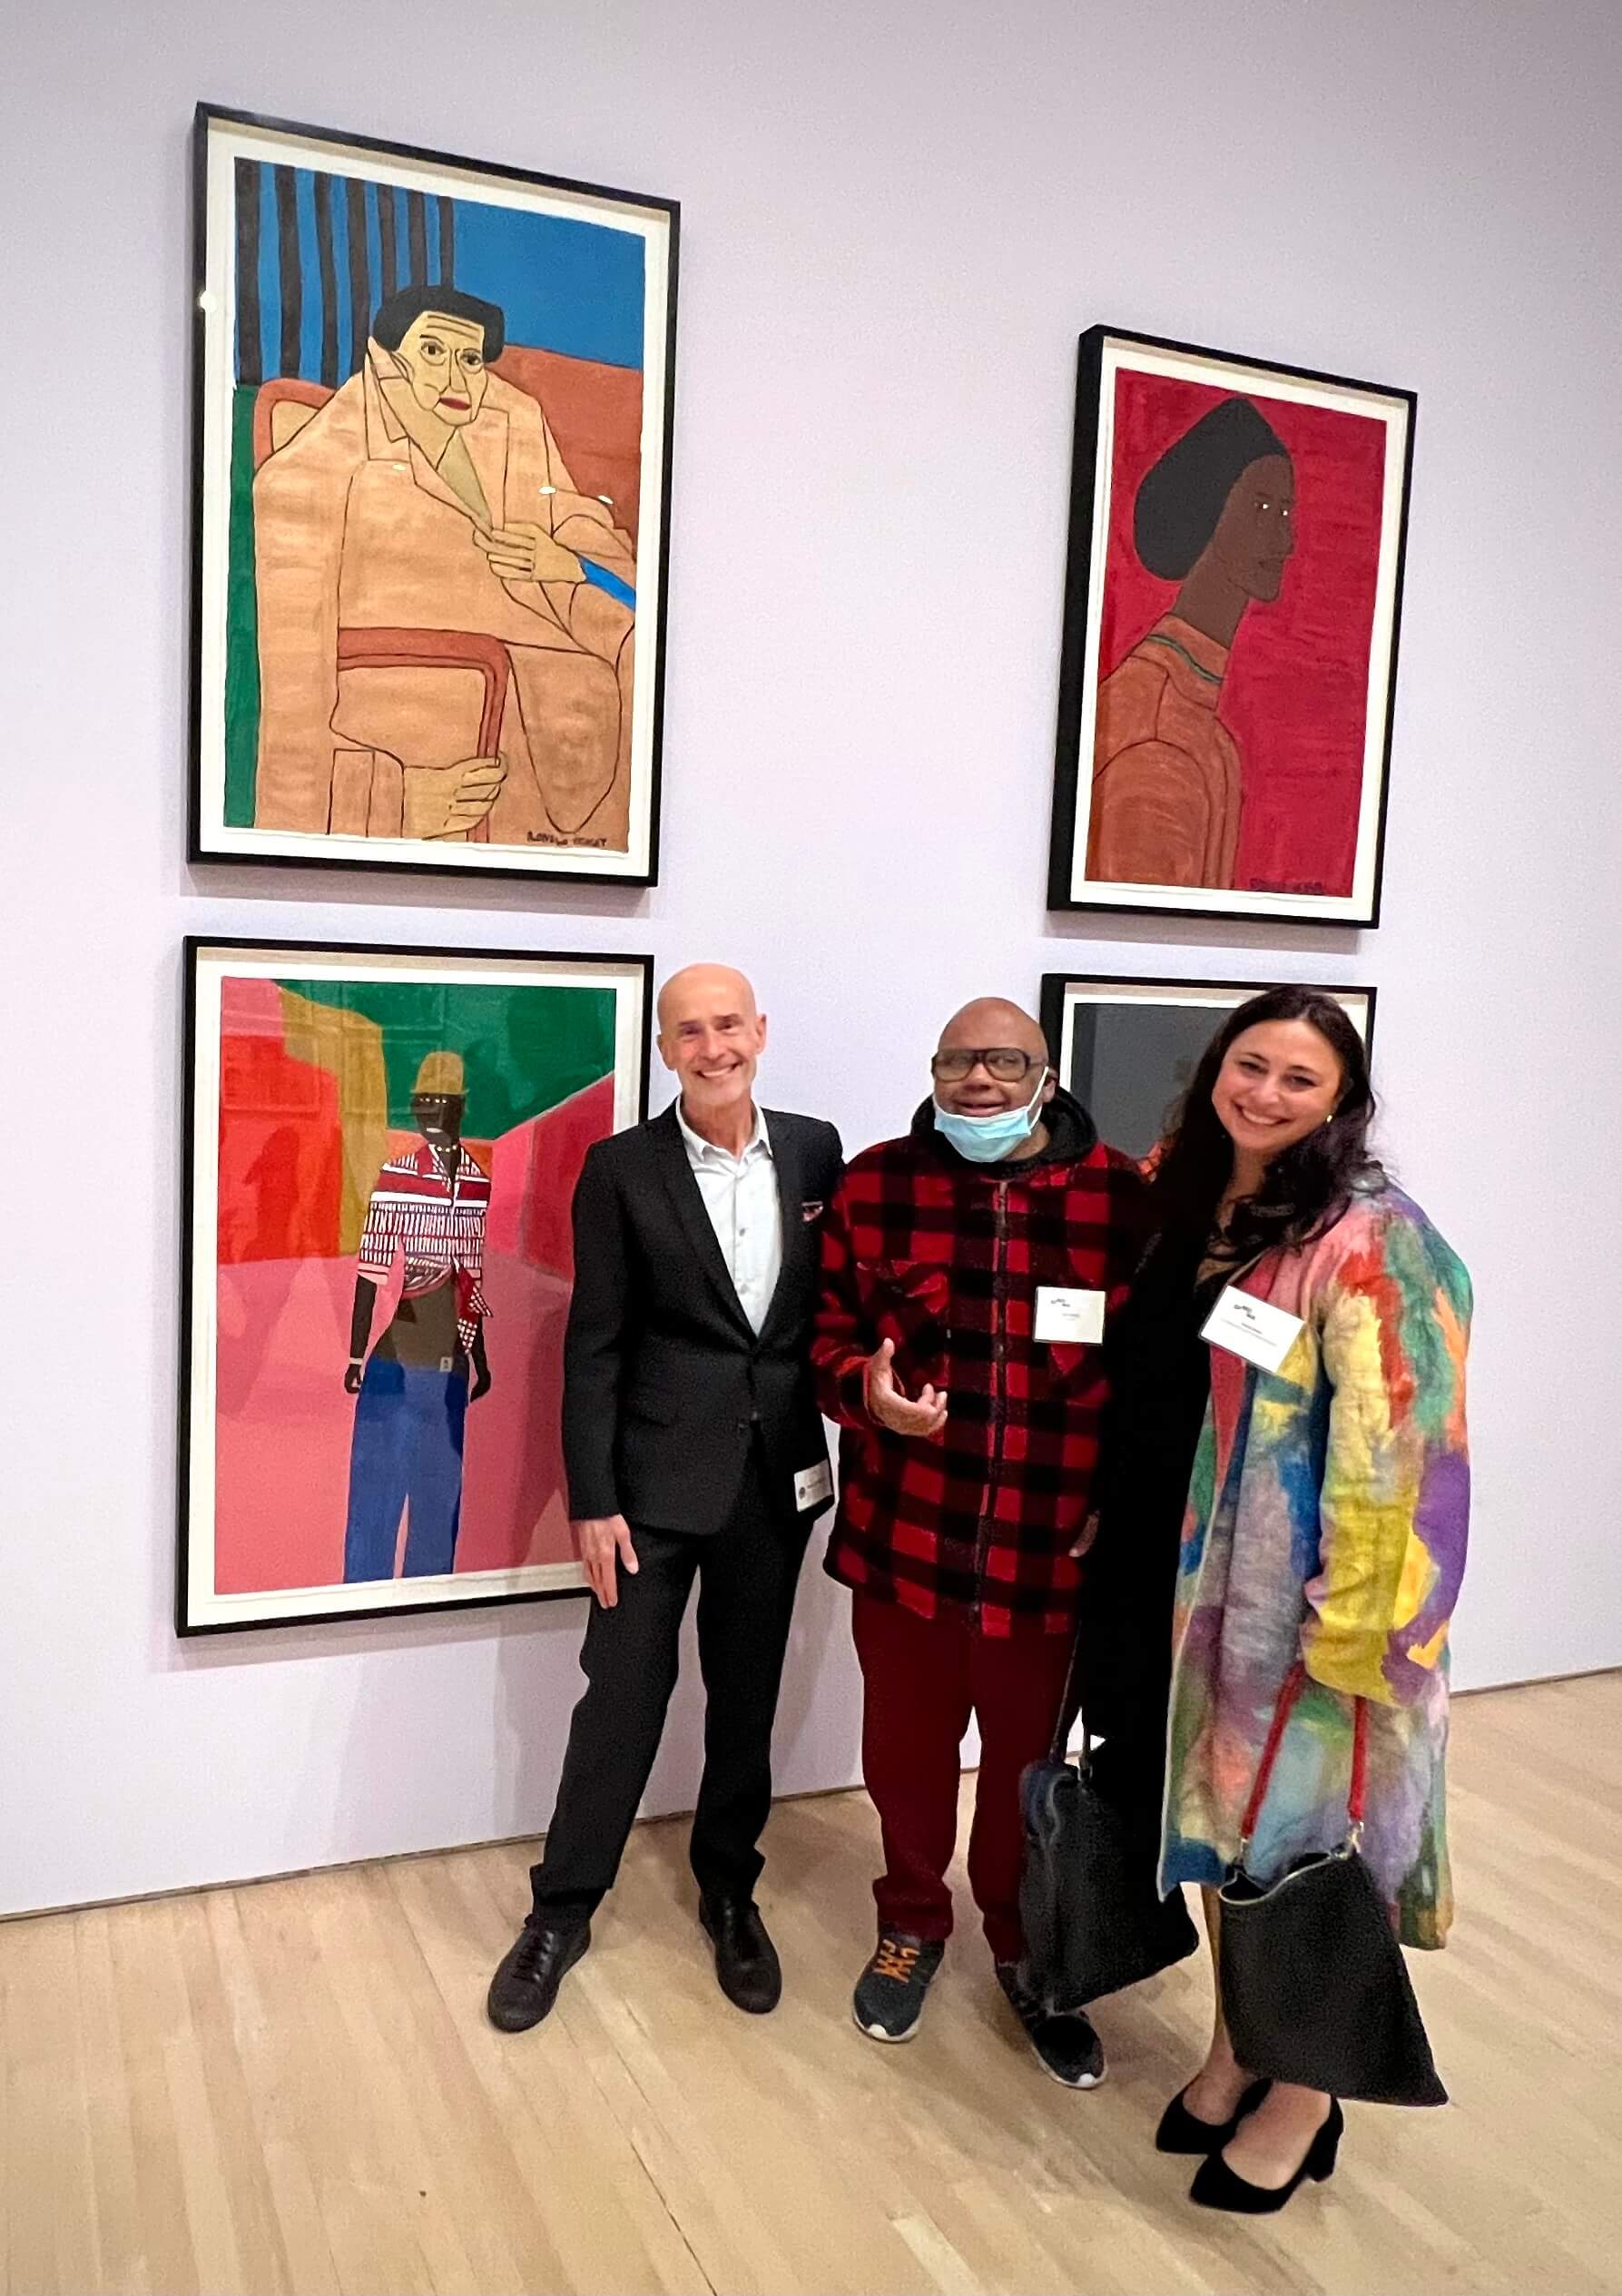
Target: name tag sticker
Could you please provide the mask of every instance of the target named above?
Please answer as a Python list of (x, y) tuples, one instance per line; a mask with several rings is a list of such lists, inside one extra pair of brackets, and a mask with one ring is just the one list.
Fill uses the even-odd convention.
[(797, 1510), (801, 1512), (831, 1499), (833, 1487), (831, 1467), (826, 1460), (815, 1466), (797, 1473), (794, 1478), (794, 1487)]
[(1103, 1340), (1106, 1295), (1101, 1290), (1040, 1286), (1037, 1289), (1033, 1337), (1042, 1343), (1088, 1344)]
[(1303, 1319), (1232, 1286), (1224, 1289), (1202, 1329), (1202, 1338), (1268, 1372), (1279, 1371), (1303, 1328)]

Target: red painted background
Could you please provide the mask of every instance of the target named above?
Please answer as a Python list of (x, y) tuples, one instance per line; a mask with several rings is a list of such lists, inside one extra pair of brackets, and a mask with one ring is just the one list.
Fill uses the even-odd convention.
[(1127, 370), (1117, 374), (1109, 532), (1100, 636), (1099, 679), (1110, 674), (1175, 600), (1178, 586), (1148, 575), (1133, 547), (1133, 511), (1137, 486), (1155, 459), (1211, 408), (1234, 394), (1247, 396), (1283, 440), (1295, 467), (1297, 544), (1276, 602), (1248, 606), (1236, 634), (1217, 714), (1239, 744), (1244, 764), (1242, 823), (1234, 884), (1244, 890), (1342, 895), (1352, 892), (1363, 761), (1369, 659), (1382, 514), (1385, 427), (1377, 419)]

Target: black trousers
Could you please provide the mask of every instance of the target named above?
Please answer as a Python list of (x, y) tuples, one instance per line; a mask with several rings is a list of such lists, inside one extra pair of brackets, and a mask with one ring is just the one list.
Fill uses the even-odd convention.
[(639, 1572), (619, 1571), (617, 1605), (606, 1610), (594, 1601), (580, 1658), (588, 1686), (574, 1710), (557, 1799), (541, 1861), (531, 1871), (536, 1909), (555, 1921), (588, 1918), (613, 1883), (657, 1751), (678, 1670), (680, 1626), (696, 1578), (698, 1585), (697, 1638), (706, 1702), (703, 1773), (692, 1828), (690, 1862), (703, 1893), (750, 1895), (764, 1863), (756, 1846), (772, 1805), (771, 1740), (794, 1599), (811, 1522), (772, 1502), (756, 1452), (732, 1516), (718, 1532), (693, 1536), (632, 1526)]

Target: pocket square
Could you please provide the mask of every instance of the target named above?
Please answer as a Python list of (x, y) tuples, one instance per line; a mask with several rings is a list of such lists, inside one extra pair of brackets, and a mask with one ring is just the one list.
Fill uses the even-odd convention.
[(825, 1207), (824, 1200), (803, 1200), (801, 1209), (803, 1220), (807, 1225), (818, 1218), (822, 1213)]

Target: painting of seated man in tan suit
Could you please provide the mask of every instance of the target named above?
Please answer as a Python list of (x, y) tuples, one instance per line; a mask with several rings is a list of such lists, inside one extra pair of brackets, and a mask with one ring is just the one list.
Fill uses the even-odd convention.
[(656, 835), (677, 217), (673, 203), (382, 145), (203, 107), (197, 122), (200, 239), (195, 755), (191, 856), (653, 882)]
[(501, 310), (453, 288), (423, 284), (399, 291), (376, 314), (362, 368), (261, 465), (253, 482), (261, 699), (255, 820), (262, 827), (349, 835), (518, 843), (588, 840), (618, 850), (625, 845), (636, 568), (633, 545), (603, 504), (577, 488), (538, 402), (490, 370), (505, 344)]

